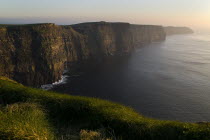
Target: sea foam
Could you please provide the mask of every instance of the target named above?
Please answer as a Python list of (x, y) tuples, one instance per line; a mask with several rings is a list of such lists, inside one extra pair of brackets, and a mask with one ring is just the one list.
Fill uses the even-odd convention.
[[(52, 89), (55, 85), (61, 85), (66, 83), (69, 76), (64, 74), (62, 75), (60, 80), (55, 82), (51, 84), (42, 85), (41, 88), (41, 89), (48, 90)], [(66, 71), (63, 72), (66, 73)]]

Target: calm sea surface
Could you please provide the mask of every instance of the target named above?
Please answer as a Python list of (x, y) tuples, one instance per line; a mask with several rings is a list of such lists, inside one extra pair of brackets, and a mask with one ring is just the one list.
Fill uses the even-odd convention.
[(74, 95), (79, 95), (92, 97), (96, 97), (113, 101), (132, 107), (141, 114), (145, 116), (166, 120), (177, 120), (191, 122), (210, 121), (210, 34), (204, 34), (202, 35), (196, 34), (190, 35), (179, 35), (167, 37), (165, 42), (151, 44), (139, 49), (128, 58), (117, 61), (110, 62), (99, 65), (91, 71), (81, 74), (82, 75), (69, 76), (64, 83), (56, 84), (54, 85), (52, 90), (67, 93)]

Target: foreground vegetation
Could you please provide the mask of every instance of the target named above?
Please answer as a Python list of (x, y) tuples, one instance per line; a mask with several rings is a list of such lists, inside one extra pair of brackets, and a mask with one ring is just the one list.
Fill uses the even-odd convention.
[(25, 87), (22, 85), (6, 78), (0, 78), (0, 139), (5, 140), (5, 139), (12, 140), (36, 139), (43, 140), (55, 140), (59, 139), (63, 140), (68, 139), (74, 140), (78, 139), (87, 140), (106, 140), (110, 139), (141, 140), (210, 140), (210, 124), (206, 123), (199, 124), (175, 122), (176, 121), (162, 121), (146, 118), (140, 115), (130, 108), (114, 103), (98, 99), (92, 98), (73, 96), (67, 95)]

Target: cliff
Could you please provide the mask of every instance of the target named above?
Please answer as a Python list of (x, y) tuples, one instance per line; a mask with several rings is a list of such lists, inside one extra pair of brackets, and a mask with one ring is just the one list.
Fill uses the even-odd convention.
[(128, 53), (133, 50), (136, 46), (136, 44), (143, 43), (150, 43), (156, 41), (161, 41), (165, 40), (165, 33), (162, 26), (138, 25), (134, 25), (127, 23), (113, 23), (101, 22), (98, 22), (94, 23), (84, 23), (70, 26), (73, 28), (73, 29), (82, 34), (86, 36), (87, 36), (87, 45), (89, 48), (91, 56), (97, 57), (99, 56), (116, 55), (120, 55), (126, 53)]
[(130, 52), (134, 49), (136, 44), (141, 43), (147, 43), (155, 41), (161, 41), (165, 39), (165, 33), (162, 27), (160, 26), (132, 25), (128, 23), (113, 23), (100, 22), (96, 23), (88, 23), (66, 26), (59, 26), (51, 23), (47, 24), (19, 25), (15, 25), (11, 26), (5, 25), (0, 26), (0, 76), (6, 76), (26, 85), (33, 86), (37, 86), (48, 83), (51, 83), (58, 80), (62, 74), (65, 62), (77, 62), (89, 59), (100, 59), (106, 56), (113, 55), (122, 55)]
[(82, 58), (81, 54), (86, 55), (82, 47), (85, 47), (84, 38), (79, 34), (69, 27), (65, 29), (59, 26), (52, 24), (38, 24), (36, 25), (25, 25), (17, 26), (1, 27), (0, 30), (0, 74), (9, 77), (18, 81), (26, 85), (39, 85), (45, 83), (51, 83), (59, 79), (63, 71), (63, 66), (64, 62), (78, 60)]
[(166, 35), (170, 35), (181, 34), (191, 34), (195, 32), (191, 29), (187, 27), (177, 27), (167, 26), (169, 27), (164, 27), (164, 32), (165, 30)]

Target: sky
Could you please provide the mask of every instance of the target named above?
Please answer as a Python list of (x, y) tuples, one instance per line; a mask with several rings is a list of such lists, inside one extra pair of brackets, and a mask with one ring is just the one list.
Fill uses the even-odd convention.
[(168, 26), (186, 26), (194, 28), (206, 28), (210, 29), (210, 0), (0, 0), (0, 23), (8, 23), (13, 24), (20, 23), (41, 23), (52, 22), (58, 24), (73, 24), (83, 22), (99, 21), (126, 22), (137, 24), (148, 24)]

